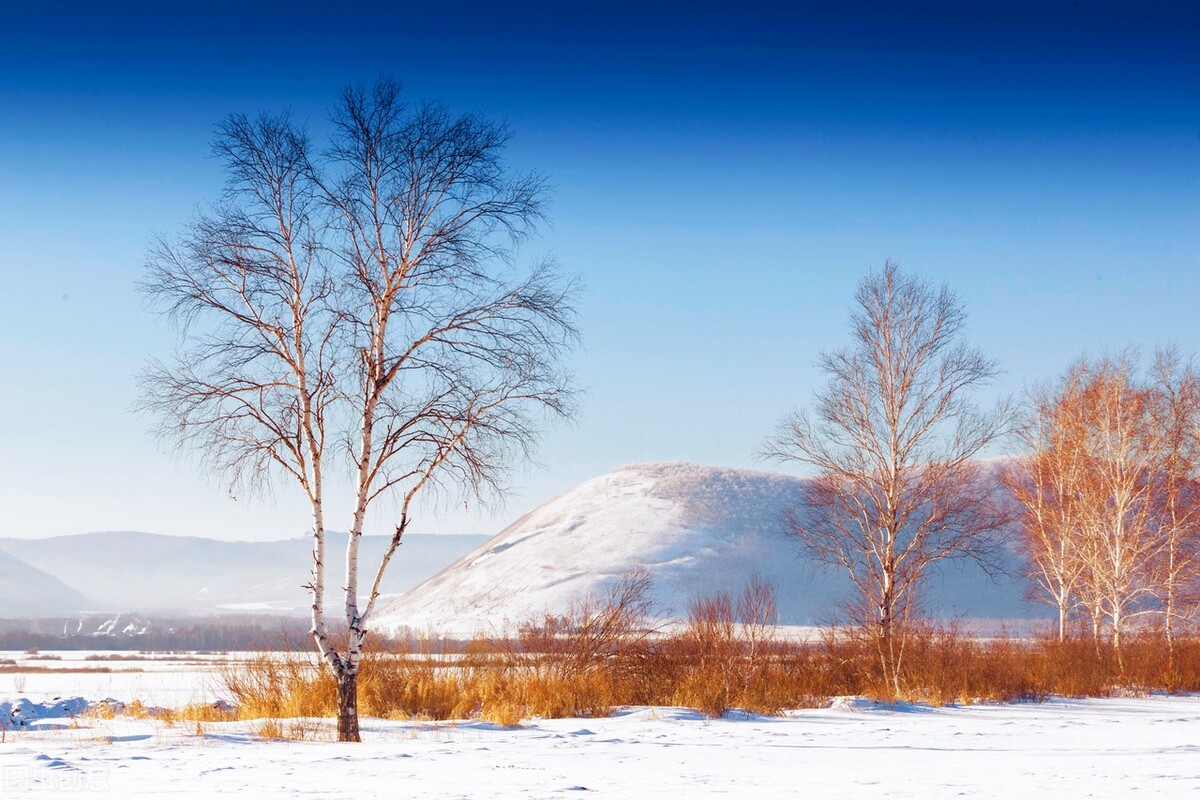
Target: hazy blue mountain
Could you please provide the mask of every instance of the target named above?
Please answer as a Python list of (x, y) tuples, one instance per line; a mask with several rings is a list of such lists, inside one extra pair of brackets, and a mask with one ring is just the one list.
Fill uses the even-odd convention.
[(90, 603), (81, 593), (52, 575), (0, 549), (0, 616), (11, 617), (50, 614), (71, 613), (87, 607)]
[[(37, 539), (0, 538), (0, 549), (65, 586), (53, 591), (48, 587), (30, 597), (22, 615), (89, 610), (141, 611), (190, 611), (245, 610), (304, 611), (309, 605), (306, 589), (311, 561), (311, 542), (306, 538), (260, 542), (228, 541), (137, 532), (102, 532)], [(486, 540), (486, 536), (407, 534), (384, 579), (383, 593), (393, 596), (417, 584)], [(328, 598), (331, 604), (339, 601), (338, 587), (343, 586), (345, 534), (332, 533), (329, 538), (327, 558)], [(387, 537), (367, 536), (362, 542), (363, 575), (372, 570), (386, 546)]]

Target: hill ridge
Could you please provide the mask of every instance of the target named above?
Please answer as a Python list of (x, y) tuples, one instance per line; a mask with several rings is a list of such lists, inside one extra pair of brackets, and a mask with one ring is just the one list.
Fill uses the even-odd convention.
[[(656, 604), (664, 619), (681, 619), (691, 599), (721, 590), (736, 592), (756, 573), (777, 585), (781, 624), (810, 625), (833, 621), (850, 587), (843, 575), (805, 560), (794, 540), (786, 537), (781, 519), (784, 508), (801, 498), (806, 479), (773, 472), (675, 461), (633, 463), (584, 481), (522, 515), (500, 533), (400, 597), (382, 613), (375, 627), (390, 632), (427, 629), (459, 636), (498, 631), (546, 613), (563, 614), (572, 601), (590, 592), (600, 592), (628, 569), (641, 566), (651, 570)], [(1027, 621), (1043, 614), (1024, 603), (1024, 583), (1016, 578), (1016, 556), (1011, 556), (1009, 574), (994, 582), (973, 564), (946, 565), (930, 580), (929, 602), (938, 617), (965, 615), (983, 620)]]

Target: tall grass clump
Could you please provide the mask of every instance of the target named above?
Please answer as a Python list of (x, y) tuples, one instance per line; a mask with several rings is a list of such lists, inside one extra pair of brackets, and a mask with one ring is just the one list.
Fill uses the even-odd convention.
[(300, 717), (323, 717), (336, 713), (336, 685), (333, 675), (323, 668), (315, 657), (295, 652), (261, 652), (246, 660), (228, 662), (221, 667), (220, 676), (241, 719), (254, 719)]

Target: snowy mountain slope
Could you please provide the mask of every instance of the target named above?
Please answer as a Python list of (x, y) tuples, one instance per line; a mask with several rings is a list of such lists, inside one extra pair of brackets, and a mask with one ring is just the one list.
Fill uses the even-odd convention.
[[(677, 463), (631, 465), (581, 484), (528, 513), (465, 557), (399, 598), (376, 622), (377, 628), (390, 631), (431, 629), (458, 636), (498, 629), (544, 613), (564, 613), (573, 599), (602, 590), (630, 567), (645, 566), (653, 576), (656, 605), (666, 617), (682, 617), (691, 599), (725, 589), (735, 595), (755, 573), (776, 584), (781, 624), (806, 625), (833, 621), (850, 585), (838, 572), (817, 568), (799, 555), (796, 542), (784, 536), (781, 513), (801, 496), (804, 480), (779, 474)], [(994, 582), (973, 565), (954, 565), (944, 567), (929, 580), (928, 607), (938, 617), (964, 616), (982, 620), (1021, 620), (1042, 615), (1023, 601), (1024, 582), (1008, 576)], [(1009, 572), (1017, 575), (1015, 556)]]
[[(79, 596), (66, 604), (50, 591), (35, 593), (22, 616), (85, 610), (170, 611), (269, 610), (282, 612), (306, 610), (309, 601), (304, 588), (310, 567), (310, 542), (304, 538), (264, 542), (239, 542), (132, 532), (105, 532), (37, 539), (0, 538), (0, 548), (75, 590)], [(486, 539), (482, 536), (407, 535), (384, 580), (384, 593), (397, 594), (423, 580)], [(340, 553), (345, 550), (346, 534), (329, 534), (330, 603), (338, 601), (336, 587), (343, 585)], [(375, 568), (388, 537), (367, 536), (361, 545), (364, 571)]]
[(5, 552), (0, 550), (0, 617), (25, 616), (36, 613), (56, 614), (61, 613), (71, 613), (87, 606), (89, 602), (82, 594), (53, 576)]

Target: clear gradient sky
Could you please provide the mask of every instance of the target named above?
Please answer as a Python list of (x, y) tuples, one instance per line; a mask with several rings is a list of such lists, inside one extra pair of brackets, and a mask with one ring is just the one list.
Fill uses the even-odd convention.
[(581, 480), (633, 461), (679, 459), (733, 466), (759, 466), (753, 454), (781, 415), (807, 400), (820, 379), (812, 365), (820, 349), (841, 346), (854, 284), (886, 259), (952, 286), (968, 302), (968, 337), (1004, 367), (996, 396), (1051, 378), (1083, 352), (1173, 342), (1190, 352), (1200, 344), (1200, 3), (1176, 2), (846, 0), (823, 3), (380, 3), (374, 10), (357, 3), (48, 3), (7, 0), (0, 19), (0, 535), (43, 536), (114, 528), (256, 540), (303, 534), (306, 506), (285, 484), (268, 500), (235, 499), (161, 448), (135, 413), (136, 374), (147, 358), (170, 352), (170, 330), (135, 290), (150, 236), (176, 233), (198, 206), (217, 197), (223, 175), (207, 151), (215, 123), (230, 113), (290, 110), (319, 136), (338, 88), (388, 73), (405, 82), (409, 96), (509, 120), (512, 165), (544, 172), (556, 187), (549, 231), (525, 249), (529, 256), (551, 253), (588, 286), (580, 308), (585, 347), (572, 362), (587, 393), (577, 425), (548, 430), (536, 470), (517, 472), (509, 504), (500, 510), (428, 509), (415, 531), (494, 533), (519, 514)]

